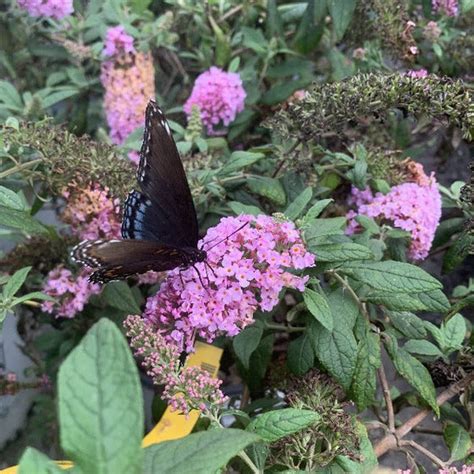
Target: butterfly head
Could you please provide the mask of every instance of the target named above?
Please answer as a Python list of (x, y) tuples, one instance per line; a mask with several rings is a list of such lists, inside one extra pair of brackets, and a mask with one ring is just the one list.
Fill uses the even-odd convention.
[(192, 249), (189, 253), (189, 261), (190, 259), (189, 265), (193, 265), (193, 264), (206, 261), (207, 257), (207, 252), (201, 249), (193, 248)]

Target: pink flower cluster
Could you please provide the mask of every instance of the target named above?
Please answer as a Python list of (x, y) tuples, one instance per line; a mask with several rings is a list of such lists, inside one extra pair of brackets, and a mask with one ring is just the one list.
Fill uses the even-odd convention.
[(18, 0), (19, 7), (27, 11), (32, 17), (50, 17), (59, 20), (73, 13), (73, 0)]
[(62, 215), (63, 220), (71, 225), (72, 232), (82, 240), (95, 240), (103, 238), (120, 238), (120, 200), (110, 198), (108, 188), (102, 188), (98, 185), (93, 185), (85, 189), (69, 191), (69, 190), (63, 192), (63, 196), (68, 200), (66, 208)]
[(422, 78), (424, 78), (428, 76), (428, 72), (426, 69), (422, 68), (423, 69), (415, 70), (411, 70), (407, 71), (406, 75), (409, 77), (417, 79)]
[(117, 27), (112, 27), (107, 30), (105, 43), (103, 52), (105, 56), (113, 56), (124, 53), (130, 53), (135, 52), (134, 43), (133, 45), (134, 40), (133, 37), (127, 34), (123, 26), (115, 26)]
[(135, 349), (135, 355), (141, 358), (143, 367), (147, 368), (147, 373), (157, 385), (164, 385), (162, 397), (168, 401), (173, 409), (188, 414), (192, 409), (205, 410), (210, 405), (221, 405), (228, 400), (220, 390), (221, 381), (212, 377), (209, 373), (199, 367), (189, 367), (181, 368), (179, 360), (181, 351), (177, 344), (172, 341), (168, 341), (149, 324), (139, 316), (129, 316), (124, 324), (127, 330), (127, 335), (130, 339), (130, 346)]
[(82, 311), (90, 296), (94, 294), (98, 294), (101, 290), (101, 285), (90, 283), (88, 280), (90, 272), (85, 270), (75, 277), (71, 271), (62, 267), (57, 267), (48, 274), (43, 288), (43, 292), (60, 301), (57, 303), (49, 301), (43, 301), (41, 308), (44, 312), (51, 313), (55, 313), (56, 317), (73, 318), (77, 313)]
[(300, 235), (292, 222), (278, 220), (268, 216), (241, 215), (223, 218), (217, 226), (210, 228), (201, 243), (201, 247), (207, 251), (207, 261), (185, 271), (177, 269), (170, 272), (157, 294), (147, 300), (144, 316), (169, 341), (173, 341), (188, 352), (192, 350), (196, 334), (210, 342), (220, 334), (234, 336), (253, 321), (255, 310), (269, 311), (278, 304), (280, 291), (285, 287), (294, 288), (303, 291), (308, 277), (298, 277), (285, 269), (303, 269), (314, 265), (315, 257), (306, 250)]
[[(153, 62), (151, 54), (138, 52), (136, 53), (127, 53), (116, 55), (111, 59), (103, 62), (101, 69), (101, 81), (105, 91), (104, 104), (107, 120), (110, 130), (110, 137), (114, 144), (121, 145), (133, 131), (143, 124), (143, 119), (146, 106), (149, 100), (155, 96), (154, 72)], [(132, 161), (138, 155), (132, 155)]]
[(183, 108), (189, 119), (194, 105), (198, 107), (203, 124), (207, 127), (207, 131), (209, 135), (214, 135), (219, 132), (214, 128), (221, 123), (226, 127), (235, 119), (236, 115), (244, 109), (244, 102), (246, 97), (246, 93), (243, 87), (242, 82), (238, 73), (226, 72), (216, 67), (212, 67), (200, 75), (196, 80), (191, 94)]
[(359, 227), (355, 219), (357, 215), (386, 219), (392, 222), (394, 226), (407, 231), (411, 233), (411, 243), (409, 249), (409, 258), (414, 261), (419, 261), (426, 258), (430, 249), (441, 215), (441, 198), (435, 178), (432, 176), (428, 184), (423, 185), (416, 183), (404, 183), (393, 187), (388, 194), (384, 195), (379, 192), (374, 195), (369, 188), (363, 191), (353, 188), (349, 203), (355, 205), (356, 211), (348, 211), (349, 224), (347, 230), (348, 235), (354, 233)]
[(435, 13), (439, 13), (444, 14), (447, 16), (453, 17), (458, 15), (459, 8), (458, 4), (458, 0), (432, 0), (432, 11)]

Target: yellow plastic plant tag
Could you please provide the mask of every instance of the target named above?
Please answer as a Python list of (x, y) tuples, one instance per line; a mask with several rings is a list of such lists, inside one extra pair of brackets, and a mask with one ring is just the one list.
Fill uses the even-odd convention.
[[(155, 427), (144, 437), (142, 445), (145, 447), (168, 440), (178, 439), (187, 436), (191, 432), (201, 413), (197, 410), (193, 410), (187, 417), (176, 411), (172, 411), (168, 406), (162, 417)], [(222, 349), (198, 341), (195, 346), (195, 352), (187, 358), (185, 366), (198, 366), (207, 371), (215, 378), (217, 375), (222, 354)], [(56, 461), (57, 465), (66, 470), (74, 465), (69, 461)], [(17, 474), (17, 465), (0, 471), (0, 474)]]

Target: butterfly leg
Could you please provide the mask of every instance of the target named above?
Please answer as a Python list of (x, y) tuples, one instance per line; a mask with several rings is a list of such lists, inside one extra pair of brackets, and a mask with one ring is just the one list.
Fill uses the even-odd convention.
[(208, 284), (207, 286), (205, 285), (199, 270), (195, 265), (192, 265), (193, 269), (196, 271), (200, 282), (203, 288), (205, 288), (208, 294), (209, 295), (210, 295), (209, 288), (209, 278), (208, 280)]

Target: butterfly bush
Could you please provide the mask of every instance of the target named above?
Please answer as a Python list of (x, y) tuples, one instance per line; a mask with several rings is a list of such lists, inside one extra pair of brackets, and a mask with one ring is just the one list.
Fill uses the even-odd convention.
[(285, 287), (303, 290), (308, 277), (295, 276), (288, 269), (303, 269), (314, 265), (315, 257), (307, 251), (299, 233), (292, 222), (278, 220), (264, 215), (257, 216), (244, 215), (237, 217), (224, 217), (217, 226), (210, 228), (200, 244), (207, 253), (207, 262), (199, 263), (185, 271), (177, 269), (171, 271), (155, 296), (147, 299), (144, 318), (162, 334), (168, 342), (177, 343), (179, 347), (189, 352), (193, 348), (195, 336), (199, 336), (210, 342), (220, 335), (235, 336), (246, 326), (252, 323), (255, 310), (270, 311), (278, 304), (280, 291)]
[(374, 195), (370, 189), (360, 190), (353, 187), (348, 203), (356, 207), (356, 211), (352, 210), (347, 214), (349, 221), (347, 233), (352, 234), (360, 228), (355, 218), (359, 215), (375, 218), (383, 218), (392, 222), (394, 226), (410, 232), (411, 236), (411, 241), (408, 253), (409, 258), (413, 261), (420, 261), (426, 258), (431, 247), (435, 232), (441, 216), (441, 197), (434, 175), (427, 177), (424, 173), (421, 165), (411, 161), (408, 166), (415, 182), (408, 182), (392, 187), (389, 193), (385, 195), (379, 192)]
[(46, 301), (43, 302), (41, 308), (45, 313), (54, 313), (56, 317), (69, 318), (73, 318), (75, 315), (83, 310), (85, 305), (93, 294), (98, 294), (101, 290), (101, 286), (88, 281), (90, 271), (84, 269), (76, 276), (69, 270), (62, 267), (55, 268), (48, 274), (42, 291), (46, 294), (58, 300), (58, 302)]
[(120, 214), (120, 199), (111, 199), (108, 188), (103, 188), (96, 184), (94, 184), (85, 189), (78, 190), (74, 189), (70, 189), (63, 191), (63, 197), (67, 199), (67, 205), (62, 215), (63, 222), (70, 224), (72, 232), (81, 240), (95, 240), (104, 238), (111, 239), (120, 238), (121, 233)]
[(226, 72), (216, 67), (212, 67), (200, 75), (199, 75), (195, 82), (191, 95), (183, 106), (185, 112), (189, 119), (192, 113), (192, 108), (194, 105), (199, 107), (202, 120), (207, 129), (208, 135), (213, 135), (217, 134), (216, 126), (220, 124), (227, 126), (235, 119), (236, 115), (244, 109), (244, 102), (246, 97), (246, 93), (243, 87), (239, 73)]
[(125, 324), (131, 347), (135, 349), (135, 355), (141, 359), (143, 367), (147, 370), (147, 374), (152, 378), (155, 384), (165, 386), (161, 396), (167, 400), (173, 409), (187, 414), (193, 409), (205, 410), (208, 405), (221, 405), (228, 400), (219, 389), (222, 381), (215, 379), (207, 372), (199, 367), (180, 367), (180, 361), (181, 347), (175, 342), (166, 340), (164, 336), (156, 331), (154, 327), (146, 322), (138, 315), (127, 317)]
[[(101, 64), (101, 81), (105, 91), (104, 106), (111, 139), (114, 144), (121, 145), (133, 131), (142, 125), (144, 112), (148, 101), (155, 96), (154, 73), (153, 61), (150, 53), (136, 52), (133, 45), (133, 38), (125, 33), (124, 28), (120, 26), (108, 29), (104, 52), (104, 54), (112, 56)], [(130, 160), (138, 162), (138, 153), (130, 153)]]
[(432, 0), (432, 7), (433, 13), (443, 14), (453, 17), (458, 15), (459, 7), (457, 0)]
[(28, 12), (30, 16), (37, 17), (50, 17), (58, 20), (72, 14), (74, 10), (72, 0), (18, 0), (19, 7)]
[(105, 56), (112, 56), (124, 53), (134, 53), (135, 51), (133, 37), (127, 34), (123, 26), (115, 26), (117, 27), (112, 27), (107, 30), (105, 43), (103, 52)]

